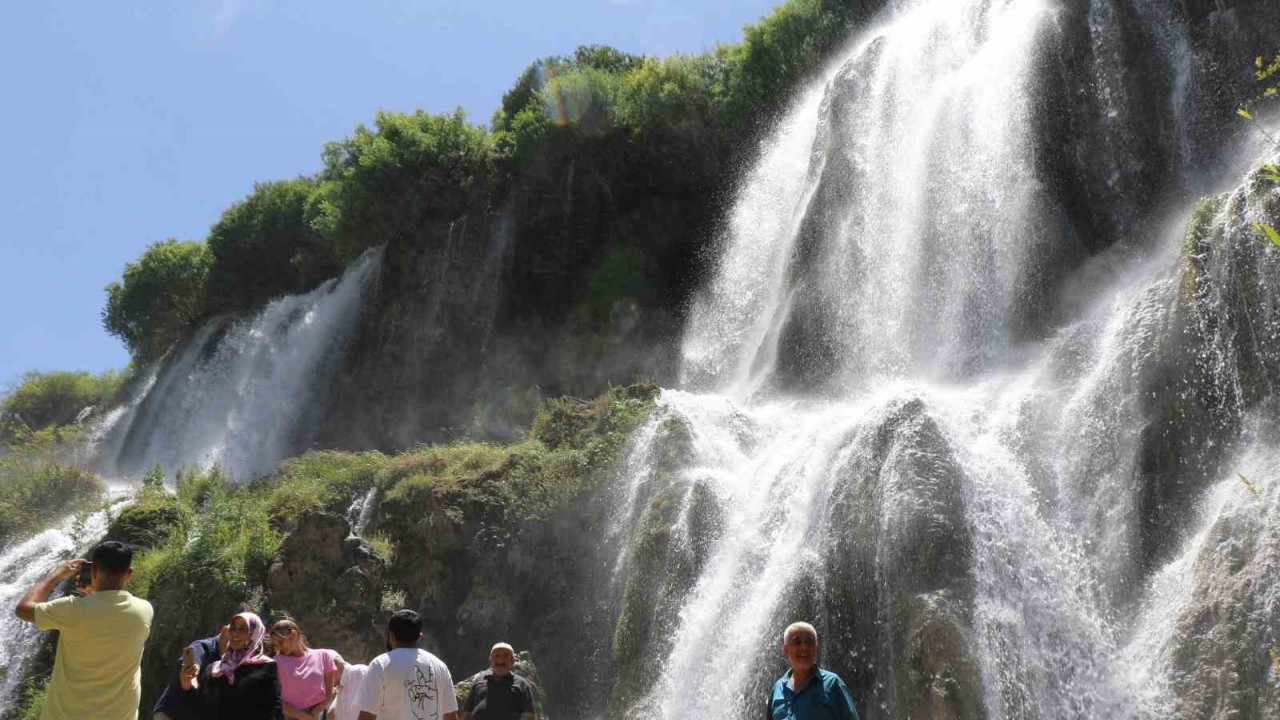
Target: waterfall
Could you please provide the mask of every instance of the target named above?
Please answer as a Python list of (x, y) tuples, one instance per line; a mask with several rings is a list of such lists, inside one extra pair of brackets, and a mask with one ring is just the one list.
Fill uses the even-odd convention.
[[(634, 538), (619, 551), (611, 596), (617, 598), (613, 716), (755, 718), (781, 670), (781, 632), (791, 620), (810, 619), (822, 631), (823, 663), (844, 675), (867, 718), (932, 717), (1047, 719), (1199, 717), (1267, 716), (1267, 643), (1280, 636), (1280, 580), (1274, 572), (1276, 513), (1260, 501), (1245, 513), (1238, 480), (1220, 480), (1239, 458), (1273, 454), (1274, 436), (1246, 428), (1277, 421), (1267, 399), (1280, 356), (1280, 267), (1248, 230), (1271, 197), (1254, 180), (1191, 219), (1187, 234), (1165, 232), (1151, 194), (1175, 196), (1187, 186), (1188, 129), (1182, 113), (1194, 91), (1186, 32), (1172, 11), (1154, 3), (1101, 0), (1071, 5), (1042, 0), (924, 0), (895, 6), (782, 117), (744, 180), (723, 232), (719, 266), (692, 310), (683, 348), (683, 390), (667, 390), (624, 461), (609, 535)], [(1087, 32), (1079, 86), (1046, 86), (1075, 26)], [(1137, 47), (1165, 116), (1145, 123), (1128, 65)], [(1091, 129), (1046, 147), (1046, 109), (1057, 104)], [(1223, 622), (1234, 641), (1201, 637), (1217, 602), (1234, 602), (1248, 618)], [(1218, 584), (1230, 563), (1251, 562), (1250, 586), (1225, 592)], [(1075, 214), (1082, 197), (1092, 205), (1087, 218)], [(1245, 689), (1223, 699), (1231, 681)], [(1268, 478), (1260, 496), (1275, 497)]]
[(1035, 46), (1050, 15), (1048, 1), (999, 3), (953, 2), (918, 3), (861, 46), (827, 81), (802, 100), (796, 113), (783, 124), (732, 214), (722, 267), (693, 319), (686, 345), (686, 380), (716, 386), (751, 375), (795, 374), (807, 386), (831, 376), (841, 388), (902, 374), (951, 376), (1008, 353), (1019, 292), (1033, 274), (1029, 261), (1047, 240), (1036, 237), (1044, 193), (1029, 161), (1032, 124), (1029, 94)]
[(330, 386), (341, 362), (347, 339), (357, 320), (362, 294), (374, 279), (381, 264), (382, 250), (371, 250), (347, 270), (341, 278), (329, 280), (307, 294), (279, 298), (252, 317), (238, 320), (213, 319), (167, 359), (158, 373), (120, 413), (110, 416), (98, 447), (102, 471), (111, 476), (137, 476), (159, 462), (169, 473), (183, 466), (207, 468), (217, 464), (234, 477), (247, 478), (271, 472), (279, 461), (306, 449), (325, 410)]

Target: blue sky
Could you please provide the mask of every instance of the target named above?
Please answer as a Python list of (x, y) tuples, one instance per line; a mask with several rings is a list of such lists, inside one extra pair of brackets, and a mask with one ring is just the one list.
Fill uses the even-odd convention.
[(740, 38), (742, 25), (767, 13), (779, 0), (597, 0), (514, 1), (264, 0), (176, 0), (172, 2), (38, 0), (8, 4), (0, 31), (0, 91), (5, 109), (0, 115), (0, 355), (0, 390), (27, 370), (120, 368), (129, 360), (120, 342), (103, 332), (99, 318), (106, 285), (151, 242), (169, 237), (201, 240), (222, 210), (251, 191), (253, 181), (285, 178), (318, 171), (323, 143), (346, 136), (379, 109), (444, 111), (462, 105), (476, 122), (486, 122), (518, 74), (537, 57), (568, 53), (581, 44), (605, 43), (636, 54), (695, 52)]

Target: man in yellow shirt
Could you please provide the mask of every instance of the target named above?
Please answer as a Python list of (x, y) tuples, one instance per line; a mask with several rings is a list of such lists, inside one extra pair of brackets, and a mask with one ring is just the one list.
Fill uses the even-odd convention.
[[(132, 549), (120, 542), (106, 541), (93, 548), (88, 560), (76, 559), (64, 563), (26, 593), (15, 610), (22, 620), (34, 623), (41, 631), (60, 630), (53, 673), (46, 693), (41, 720), (137, 720), (141, 691), (140, 663), (153, 615), (152, 605), (122, 589), (131, 576)], [(46, 603), (47, 598), (61, 581), (78, 573), (85, 563), (91, 563), (91, 579), (83, 597), (68, 596)]]

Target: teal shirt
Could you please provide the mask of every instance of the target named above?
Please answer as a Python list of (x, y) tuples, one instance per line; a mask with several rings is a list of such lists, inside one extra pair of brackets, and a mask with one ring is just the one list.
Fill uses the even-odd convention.
[(768, 711), (768, 720), (860, 720), (844, 681), (833, 672), (818, 667), (806, 684), (797, 692), (790, 688), (791, 670), (775, 683), (770, 699)]

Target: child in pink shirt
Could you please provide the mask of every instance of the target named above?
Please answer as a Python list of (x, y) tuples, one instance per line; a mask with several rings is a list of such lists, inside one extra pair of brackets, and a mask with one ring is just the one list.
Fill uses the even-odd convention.
[(335, 696), (339, 675), (333, 656), (329, 651), (308, 648), (297, 624), (290, 620), (279, 620), (272, 627), (271, 634), (277, 653), (275, 658), (279, 679), (281, 700), (285, 716), (297, 720), (319, 720), (323, 718)]

